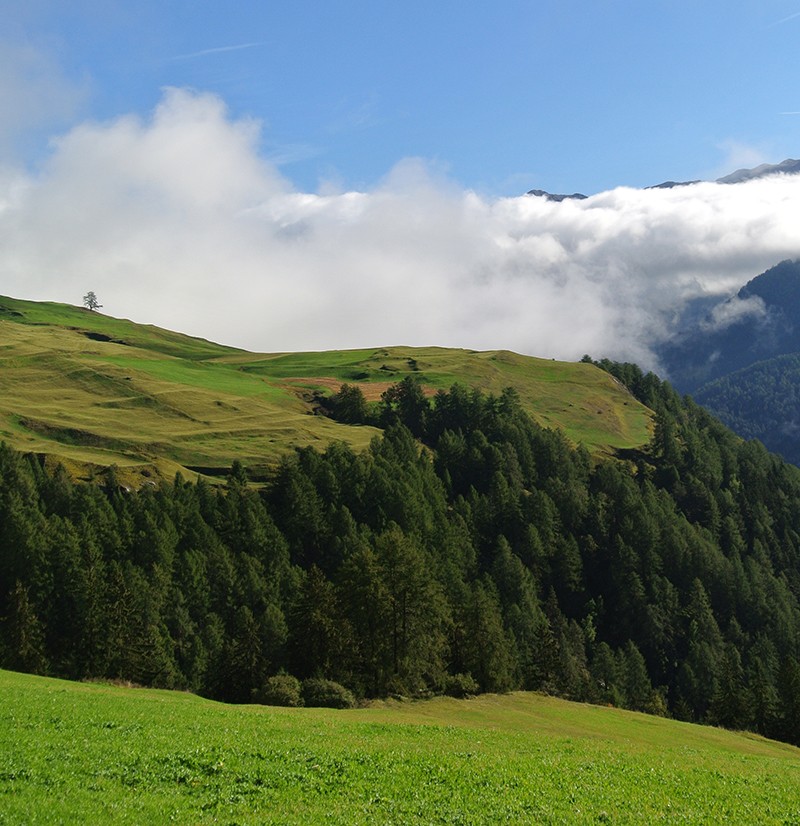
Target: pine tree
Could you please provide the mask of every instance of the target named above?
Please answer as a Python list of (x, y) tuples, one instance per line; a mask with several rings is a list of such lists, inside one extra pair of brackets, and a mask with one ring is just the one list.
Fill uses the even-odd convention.
[(30, 600), (27, 588), (18, 579), (11, 593), (8, 617), (5, 618), (5, 650), (3, 659), (4, 667), (15, 670), (39, 674), (47, 674), (48, 662), (45, 652), (43, 630), (35, 609)]
[(744, 681), (744, 675), (740, 656), (734, 645), (729, 643), (725, 647), (724, 654), (721, 660), (717, 688), (709, 708), (709, 721), (726, 728), (740, 730), (746, 728), (750, 723), (752, 718), (749, 700)]

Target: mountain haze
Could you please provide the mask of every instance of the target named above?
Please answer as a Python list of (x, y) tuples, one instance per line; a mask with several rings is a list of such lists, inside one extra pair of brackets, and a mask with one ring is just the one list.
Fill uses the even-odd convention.
[(687, 311), (688, 320), (670, 342), (661, 348), (660, 355), (671, 380), (679, 390), (691, 394), (743, 437), (760, 439), (770, 449), (778, 452), (790, 461), (800, 464), (800, 409), (798, 360), (800, 356), (800, 260), (786, 260), (751, 280), (734, 295), (719, 303), (703, 301)]
[(800, 260), (782, 262), (746, 283), (735, 295), (708, 308), (705, 301), (703, 314), (679, 331), (670, 343), (663, 347), (661, 354), (670, 377), (681, 390), (691, 392), (708, 382), (758, 362), (777, 356), (800, 351)]

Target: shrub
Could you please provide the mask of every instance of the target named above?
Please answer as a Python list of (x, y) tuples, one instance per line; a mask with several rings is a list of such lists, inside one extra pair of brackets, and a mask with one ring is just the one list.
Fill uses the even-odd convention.
[(268, 678), (262, 689), (255, 694), (255, 701), (266, 705), (293, 707), (303, 706), (303, 698), (301, 694), (301, 685), (298, 679), (290, 675), (283, 674)]
[(649, 698), (643, 709), (646, 713), (657, 716), (666, 717), (668, 712), (667, 705), (663, 690), (659, 689), (653, 689), (650, 694)]
[(306, 706), (313, 707), (336, 708), (353, 708), (357, 705), (354, 696), (348, 689), (336, 682), (330, 680), (318, 678), (310, 678), (303, 681), (302, 686), (302, 694)]
[(461, 673), (453, 675), (448, 675), (445, 681), (444, 689), (444, 693), (448, 696), (459, 698), (468, 698), (474, 696), (479, 693), (479, 684), (470, 673)]

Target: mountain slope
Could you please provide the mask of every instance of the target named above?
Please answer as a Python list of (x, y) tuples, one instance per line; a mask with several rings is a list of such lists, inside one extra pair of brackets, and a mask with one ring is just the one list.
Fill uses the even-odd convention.
[(756, 363), (700, 387), (694, 394), (695, 400), (710, 410), (737, 433), (747, 439), (757, 438), (772, 450), (795, 464), (800, 464), (800, 353), (791, 353)]
[(704, 316), (679, 333), (674, 340), (662, 349), (660, 355), (674, 384), (684, 392), (692, 392), (704, 384), (753, 364), (777, 356), (800, 351), (800, 260), (787, 261), (778, 264), (750, 281), (740, 289), (736, 295), (711, 307)]
[(709, 307), (705, 301), (703, 308), (674, 340), (661, 349), (660, 356), (674, 385), (681, 391), (690, 393), (724, 422), (745, 438), (759, 438), (769, 448), (795, 463), (800, 463), (800, 401), (797, 390), (800, 343), (800, 260), (782, 262), (748, 282), (735, 296)]
[(419, 379), (428, 394), (457, 382), (497, 394), (510, 384), (518, 389), (524, 406), (541, 424), (563, 429), (570, 439), (599, 454), (642, 445), (649, 439), (650, 413), (608, 375), (588, 364), (570, 364), (521, 356), (505, 351), (480, 352), (440, 348), (395, 347), (321, 353), (255, 354), (66, 305), (0, 299), (0, 436), (17, 449), (50, 455), (70, 465), (78, 475), (115, 464), (132, 483), (143, 475), (173, 476), (177, 470), (222, 473), (236, 458), (254, 469), (273, 462), (289, 449), (309, 444), (323, 446), (340, 439), (358, 449), (367, 446), (377, 429), (342, 425), (315, 413), (314, 393), (334, 393), (343, 382), (359, 385), (369, 400), (377, 400), (386, 388), (410, 374)]

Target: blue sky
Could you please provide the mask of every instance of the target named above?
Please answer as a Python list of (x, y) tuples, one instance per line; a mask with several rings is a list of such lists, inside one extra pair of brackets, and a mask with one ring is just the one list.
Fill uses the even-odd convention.
[[(710, 180), (739, 168), (800, 156), (800, 0), (591, 0), (462, 2), (207, 2), (0, 0), (0, 294), (77, 304), (92, 289), (108, 313), (264, 352), (409, 344), (501, 349), (564, 359), (607, 356), (658, 369), (654, 346), (673, 335), (683, 307), (696, 296), (725, 301), (747, 281), (784, 258), (800, 258), (800, 176), (778, 176), (734, 186), (705, 183), (669, 190), (641, 189), (665, 180)], [(523, 194), (531, 189), (592, 194), (586, 201), (556, 203)], [(753, 303), (716, 312), (719, 324), (737, 313), (764, 311)]]
[(36, 49), (54, 77), (75, 98), (15, 137), (17, 149), (33, 162), (50, 134), (82, 120), (150, 113), (167, 85), (218, 93), (235, 118), (252, 117), (261, 122), (261, 149), (299, 189), (312, 192), (329, 183), (348, 188), (370, 188), (404, 157), (422, 157), (462, 186), (490, 195), (512, 195), (532, 188), (593, 193), (619, 185), (644, 186), (666, 179), (707, 178), (745, 164), (800, 155), (800, 114), (800, 93), (800, 0), (518, 0), (489, 3), (361, 0), (227, 3), (77, 0), (70, 2), (2, 2), (5, 46)]

